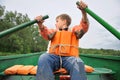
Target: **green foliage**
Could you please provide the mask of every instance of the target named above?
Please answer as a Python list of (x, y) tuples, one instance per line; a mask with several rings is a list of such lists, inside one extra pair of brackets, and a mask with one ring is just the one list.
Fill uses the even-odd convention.
[(5, 7), (0, 5), (0, 18), (4, 13), (4, 11)]
[(18, 55), (18, 53), (14, 53), (8, 52), (0, 52), (0, 57), (3, 56), (14, 55)]
[[(48, 42), (44, 40), (43, 39), (39, 34), (38, 30), (36, 25), (31, 25), (33, 26), (30, 26), (26, 28), (23, 29), (11, 34), (0, 39), (0, 52), (4, 52), (17, 53), (25, 53), (36, 52), (46, 50), (46, 49)], [(30, 20), (27, 14), (23, 15), (22, 13), (18, 13), (17, 11), (13, 12), (14, 11), (5, 11), (5, 7), (1, 6), (0, 7), (0, 31), (3, 31), (16, 26), (26, 22), (30, 21)]]
[(109, 55), (120, 56), (120, 50), (116, 50), (108, 49), (85, 49), (81, 48), (79, 49), (80, 53), (85, 54), (96, 54), (105, 55)]

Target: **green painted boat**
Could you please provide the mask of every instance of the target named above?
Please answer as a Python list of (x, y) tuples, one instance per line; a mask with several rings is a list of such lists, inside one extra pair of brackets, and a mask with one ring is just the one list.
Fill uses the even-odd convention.
[[(90, 65), (90, 66), (94, 67), (95, 71), (91, 73), (87, 73), (87, 76), (88, 80), (120, 80), (120, 56), (107, 56), (103, 55), (105, 56), (100, 55), (84, 54), (80, 54), (80, 59), (81, 57), (83, 61), (84, 61), (86, 65)], [(0, 56), (0, 80), (35, 80), (35, 75), (6, 75), (4, 74), (4, 70), (14, 65), (35, 65), (33, 66), (37, 65), (38, 59), (40, 55), (44, 53), (45, 52), (39, 52), (37, 53), (33, 53), (17, 55), (7, 56)], [(120, 40), (120, 32), (115, 29), (110, 25), (94, 13), (89, 9), (87, 8), (84, 10), (101, 24), (117, 38)], [(15, 32), (24, 28), (37, 22), (38, 21), (35, 20), (25, 23), (22, 24), (17, 26), (4, 31), (0, 32), (0, 38), (1, 38), (11, 33)], [(58, 80), (59, 80), (59, 74), (55, 74), (55, 79)], [(43, 20), (48, 18), (48, 16), (44, 16), (43, 19)], [(77, 3), (78, 5), (78, 2)]]
[[(120, 62), (120, 56), (107, 56), (97, 55), (85, 54), (81, 54), (80, 56), (83, 60), (85, 63), (86, 64), (91, 66), (94, 67), (95, 71), (91, 73), (87, 73), (87, 76), (88, 80), (120, 80), (120, 68), (119, 70)], [(4, 74), (4, 70), (11, 66), (20, 64), (21, 66), (21, 64), (24, 65), (35, 65), (33, 66), (37, 65), (39, 56), (45, 52), (37, 52), (39, 53), (35, 53), (23, 54), (19, 55), (5, 56), (1, 56), (0, 59), (0, 80), (35, 80), (35, 75), (6, 75)], [(59, 80), (59, 74), (55, 74), (55, 76), (56, 80)]]

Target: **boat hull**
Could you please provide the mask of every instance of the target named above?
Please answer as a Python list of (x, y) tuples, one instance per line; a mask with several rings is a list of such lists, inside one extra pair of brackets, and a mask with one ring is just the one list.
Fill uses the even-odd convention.
[[(83, 60), (85, 63), (86, 64), (91, 66), (95, 68), (95, 71), (92, 73), (87, 73), (87, 76), (88, 80), (114, 80), (114, 79), (116, 76), (117, 80), (120, 80), (119, 76), (118, 75), (120, 75), (119, 72), (119, 70), (115, 68), (118, 68), (119, 64), (118, 63), (119, 60), (115, 60), (115, 63), (113, 59), (111, 62), (111, 59), (107, 59), (107, 60), (97, 56), (87, 55), (83, 55), (81, 54), (80, 56)], [(35, 75), (6, 75), (3, 73), (5, 69), (14, 65), (22, 64), (23, 65), (32, 65), (36, 66), (38, 62), (39, 56), (45, 52), (39, 52), (37, 53), (25, 54), (12, 56), (8, 56), (0, 57), (0, 80), (35, 80)], [(59, 75), (55, 75), (56, 80), (59, 80)], [(114, 62), (114, 67), (113, 65), (109, 65), (112, 63)], [(116, 72), (118, 71), (117, 76), (115, 73)]]

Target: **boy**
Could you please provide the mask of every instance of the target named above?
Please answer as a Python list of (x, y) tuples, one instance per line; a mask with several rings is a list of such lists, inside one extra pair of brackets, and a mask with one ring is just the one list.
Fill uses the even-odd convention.
[(78, 46), (79, 48), (79, 40), (88, 30), (89, 23), (88, 21), (87, 14), (84, 10), (87, 6), (84, 2), (80, 1), (78, 8), (79, 9), (80, 9), (82, 14), (82, 18), (80, 24), (76, 26), (75, 25), (71, 31), (69, 28), (70, 23), (71, 25), (71, 20), (70, 16), (66, 14), (62, 14), (56, 17), (56, 29), (49, 29), (45, 26), (43, 24), (42, 16), (39, 16), (35, 18), (38, 22), (38, 26), (39, 26), (40, 33), (43, 37), (45, 39), (50, 41), (50, 46), (48, 52), (41, 55), (38, 62), (38, 66), (36, 78), (38, 80), (54, 80), (54, 76), (53, 72), (59, 69), (60, 68), (65, 68), (68, 72), (70, 74), (71, 80), (87, 80), (86, 75), (84, 68), (84, 64), (82, 60), (79, 57)]

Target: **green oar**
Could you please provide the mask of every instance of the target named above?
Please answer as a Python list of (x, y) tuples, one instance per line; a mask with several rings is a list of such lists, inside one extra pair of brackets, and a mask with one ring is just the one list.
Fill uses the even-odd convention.
[[(0, 38), (1, 38), (7, 35), (22, 29), (27, 27), (35, 23), (37, 23), (37, 20), (33, 20), (22, 24), (15, 27), (13, 27), (4, 31), (0, 32)], [(42, 19), (44, 20), (50, 17), (47, 15), (45, 15), (45, 17), (44, 15)]]
[[(120, 32), (118, 31), (104, 20), (96, 14), (93, 12), (87, 7), (86, 6), (85, 11), (91, 16), (98, 22), (102, 25), (104, 26), (102, 27), (104, 27), (109, 31), (117, 38), (120, 40)], [(78, 1), (76, 3), (79, 7), (79, 1)]]

